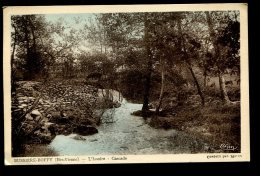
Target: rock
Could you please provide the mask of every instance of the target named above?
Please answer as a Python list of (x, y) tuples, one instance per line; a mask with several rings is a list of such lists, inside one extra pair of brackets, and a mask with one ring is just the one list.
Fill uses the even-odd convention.
[(18, 98), (17, 97), (18, 101), (23, 101), (28, 99), (28, 97), (24, 96), (19, 97)]
[(39, 104), (43, 104), (43, 100), (41, 99), (39, 99)]
[(48, 128), (52, 126), (55, 126), (55, 123), (48, 122), (47, 121), (44, 125)]
[(44, 103), (46, 104), (50, 104), (52, 103), (48, 100), (44, 100)]
[(22, 106), (24, 108), (28, 106), (27, 104), (22, 104), (19, 106)]
[(87, 140), (82, 136), (77, 134), (76, 136), (72, 137), (73, 139), (78, 140)]
[(28, 97), (29, 102), (30, 101), (34, 101), (36, 99), (33, 97)]
[(39, 121), (41, 118), (41, 116), (36, 116), (35, 119), (35, 121)]
[(33, 118), (30, 114), (26, 114), (25, 118), (28, 120), (33, 120)]
[(43, 118), (41, 121), (42, 124), (44, 124), (48, 122), (48, 119), (47, 118)]
[(42, 127), (42, 129), (48, 131), (53, 135), (55, 135), (55, 124), (50, 122), (45, 122)]
[(33, 110), (31, 113), (31, 115), (34, 119), (35, 118), (39, 116), (43, 116), (42, 115), (39, 111), (40, 110), (35, 109), (37, 110)]
[(118, 108), (122, 105), (118, 102), (114, 102), (113, 105), (114, 108)]
[(54, 139), (55, 135), (54, 135), (47, 131), (48, 132), (44, 131), (46, 132), (42, 132), (39, 130), (37, 131), (33, 134), (37, 136), (37, 137), (40, 141), (40, 143), (44, 144), (48, 144)]
[(22, 104), (26, 101), (22, 100), (18, 100), (19, 105), (20, 104)]
[(76, 133), (84, 136), (85, 135), (91, 135), (97, 133), (98, 133), (98, 131), (95, 127), (88, 125), (78, 125), (74, 130)]
[(94, 139), (90, 140), (90, 142), (94, 142), (99, 140), (97, 139)]

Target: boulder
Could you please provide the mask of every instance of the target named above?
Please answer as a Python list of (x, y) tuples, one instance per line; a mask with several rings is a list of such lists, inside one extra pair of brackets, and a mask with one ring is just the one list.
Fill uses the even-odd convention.
[(31, 114), (32, 117), (35, 118), (39, 116), (41, 117), (43, 115), (39, 112), (40, 111), (36, 109), (32, 111)]
[(74, 130), (74, 132), (80, 135), (91, 135), (97, 133), (98, 133), (98, 131), (95, 127), (88, 125), (78, 125)]

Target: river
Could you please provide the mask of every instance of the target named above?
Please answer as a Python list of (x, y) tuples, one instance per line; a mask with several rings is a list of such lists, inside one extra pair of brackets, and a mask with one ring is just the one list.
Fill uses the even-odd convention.
[(95, 155), (104, 154), (102, 155), (111, 154), (164, 154), (187, 153), (192, 153), (197, 152), (197, 148), (202, 149), (204, 144), (183, 132), (177, 131), (173, 129), (168, 130), (151, 128), (142, 117), (135, 116), (131, 115), (132, 111), (141, 110), (142, 104), (137, 104), (131, 103), (123, 99), (120, 107), (115, 109), (114, 114), (114, 123), (107, 123), (101, 124), (98, 128), (99, 133), (88, 136), (83, 136), (84, 140), (77, 140), (73, 138), (77, 134), (71, 134), (67, 136), (61, 135), (57, 135), (48, 147), (51, 147), (59, 155)]

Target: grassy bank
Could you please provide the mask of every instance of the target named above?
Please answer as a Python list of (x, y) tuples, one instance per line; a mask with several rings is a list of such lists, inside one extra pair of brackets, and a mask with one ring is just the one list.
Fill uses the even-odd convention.
[[(240, 152), (240, 105), (223, 105), (209, 104), (203, 107), (199, 106), (184, 106), (176, 107), (173, 112), (168, 111), (165, 116), (153, 116), (149, 122), (150, 126), (155, 128), (174, 129), (188, 133), (193, 135), (203, 140), (208, 143), (213, 150), (220, 152)], [(226, 150), (220, 147), (223, 144), (236, 147), (238, 149), (232, 150)]]

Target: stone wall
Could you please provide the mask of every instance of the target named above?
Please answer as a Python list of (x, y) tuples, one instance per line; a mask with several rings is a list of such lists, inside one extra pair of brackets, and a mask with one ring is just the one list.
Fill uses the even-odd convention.
[[(98, 103), (97, 100), (97, 89), (91, 86), (85, 85), (79, 85), (67, 84), (63, 82), (54, 82), (44, 83), (32, 81), (21, 81), (17, 83), (17, 88), (16, 92), (12, 94), (12, 118), (17, 118), (28, 111), (20, 125), (22, 129), (17, 132), (27, 134), (28, 141), (35, 143), (49, 143), (54, 138), (56, 134), (67, 134), (75, 132), (84, 134), (84, 135), (96, 133), (98, 129), (95, 129), (96, 122), (93, 116), (93, 110)], [(28, 110), (33, 106), (34, 106), (29, 113)]]

